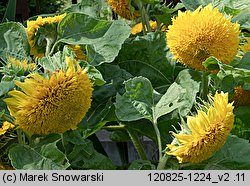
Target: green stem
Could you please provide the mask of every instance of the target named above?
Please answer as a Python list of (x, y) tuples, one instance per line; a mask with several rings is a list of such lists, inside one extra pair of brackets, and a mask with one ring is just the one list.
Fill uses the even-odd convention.
[(159, 153), (159, 161), (161, 161), (162, 157), (162, 145), (160, 132), (157, 125), (157, 121), (155, 119), (153, 122), (153, 126), (157, 137), (157, 141)]
[(49, 56), (49, 55), (51, 52), (52, 47), (54, 43), (54, 39), (52, 38), (46, 38), (46, 49), (45, 56)]
[(147, 32), (152, 32), (150, 25), (149, 20), (146, 9), (145, 8), (142, 2), (140, 1), (139, 0), (138, 5), (140, 11), (142, 24), (143, 26), (143, 33), (145, 36)]
[(66, 153), (65, 142), (63, 134), (62, 133), (60, 134), (61, 138), (62, 144), (64, 151), (65, 155)]
[(205, 102), (208, 98), (207, 96), (208, 94), (208, 86), (209, 82), (208, 73), (206, 72), (202, 72), (202, 98)]
[(103, 126), (102, 129), (111, 130), (125, 130), (125, 126), (123, 125), (113, 125), (111, 126)]
[(168, 157), (165, 153), (164, 156), (161, 158), (157, 167), (157, 170), (164, 170), (166, 164), (168, 159)]
[(25, 144), (25, 137), (21, 129), (19, 127), (17, 130), (18, 143), (21, 144)]
[(146, 154), (140, 141), (138, 138), (138, 137), (134, 131), (127, 128), (126, 128), (129, 135), (139, 155), (142, 160), (147, 160)]
[(4, 114), (3, 113), (2, 118), (4, 121), (7, 121), (11, 123), (14, 123), (14, 120), (11, 116)]

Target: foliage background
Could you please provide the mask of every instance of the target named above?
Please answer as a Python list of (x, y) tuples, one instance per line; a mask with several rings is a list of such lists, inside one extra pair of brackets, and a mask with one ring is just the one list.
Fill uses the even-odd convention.
[[(160, 141), (154, 129), (157, 124), (163, 151), (166, 144), (171, 143), (172, 138), (168, 132), (180, 129), (179, 123), (187, 114), (195, 113), (194, 104), (199, 101), (202, 94), (201, 80), (202, 73), (183, 66), (176, 62), (166, 45), (166, 34), (161, 31), (151, 32), (134, 36), (130, 34), (131, 27), (135, 22), (121, 19), (113, 20), (111, 10), (104, 0), (84, 0), (78, 4), (68, 7), (64, 1), (52, 1), (51, 9), (41, 9), (45, 14), (59, 12), (63, 9), (70, 12), (58, 25), (57, 31), (58, 37), (51, 51), (51, 55), (36, 61), (45, 71), (53, 71), (63, 66), (61, 60), (66, 55), (75, 55), (72, 51), (63, 45), (72, 44), (79, 44), (85, 46), (87, 57), (85, 61), (79, 61), (82, 67), (89, 66), (89, 76), (95, 85), (94, 89), (92, 106), (87, 115), (79, 125), (79, 129), (75, 131), (69, 131), (63, 134), (52, 134), (44, 136), (34, 135), (24, 143), (19, 143), (15, 132), (8, 134), (8, 138), (1, 141), (1, 161), (5, 162), (17, 169), (155, 169), (159, 163), (139, 153), (141, 160), (130, 162), (123, 162), (122, 166), (115, 165), (110, 159), (95, 134), (101, 130), (107, 130), (111, 132), (111, 139), (116, 143), (122, 143), (132, 140), (138, 150), (143, 147), (139, 143), (142, 136), (150, 138), (156, 144)], [(175, 158), (169, 157), (165, 169), (250, 169), (249, 153), (250, 155), (249, 135), (250, 127), (249, 122), (250, 110), (248, 106), (240, 106), (234, 109), (235, 119), (234, 127), (225, 145), (209, 159), (199, 164), (178, 164)], [(228, 65), (224, 64), (212, 57), (205, 61), (206, 67), (219, 70), (218, 74), (210, 76), (209, 92), (213, 94), (218, 89), (229, 93), (232, 98), (234, 93), (234, 87), (239, 84), (249, 84), (249, 73), (250, 52), (246, 52), (242, 58), (234, 61)], [(24, 26), (17, 22), (8, 22), (0, 24), (0, 57), (3, 65), (6, 60), (6, 56), (10, 55), (19, 59), (27, 59), (32, 62), (29, 52), (30, 48)], [(233, 20), (241, 25), (241, 37), (249, 36), (250, 24), (250, 3), (246, 0), (235, 1), (231, 0), (216, 0), (212, 3), (219, 7), (222, 12), (233, 16)], [(149, 13), (149, 17), (157, 18), (166, 25), (171, 24), (171, 17), (176, 15), (178, 9), (194, 10), (201, 5), (206, 5), (211, 1), (201, 0), (194, 1), (186, 0), (172, 8), (167, 6), (159, 5), (159, 1), (155, 0), (142, 1), (154, 7)], [(5, 102), (1, 101), (6, 97), (7, 93), (15, 87), (13, 80), (23, 80), (27, 74), (19, 74), (13, 70), (7, 71), (2, 69), (0, 88), (0, 112), (1, 123), (9, 117)], [(34, 9), (34, 1), (29, 1), (31, 16)], [(42, 1), (40, 5), (48, 7), (47, 1)], [(133, 103), (137, 103), (135, 109)]]

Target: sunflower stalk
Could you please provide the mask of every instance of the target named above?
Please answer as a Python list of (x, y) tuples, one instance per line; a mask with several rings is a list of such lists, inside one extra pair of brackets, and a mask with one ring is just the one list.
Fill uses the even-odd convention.
[(164, 154), (164, 155), (160, 160), (157, 167), (157, 170), (164, 170), (165, 167), (167, 162), (168, 158), (167, 154)]
[(26, 143), (25, 140), (25, 136), (21, 129), (19, 128), (17, 129), (17, 133), (18, 143), (21, 144), (25, 144)]
[(133, 143), (135, 147), (135, 148), (137, 151), (139, 155), (142, 160), (147, 160), (146, 154), (140, 141), (138, 138), (137, 134), (132, 130), (131, 130), (128, 128), (126, 128), (131, 140)]
[(112, 125), (110, 126), (103, 126), (102, 129), (109, 130), (125, 130), (125, 126), (123, 125)]
[(157, 141), (159, 153), (159, 161), (161, 161), (162, 157), (162, 145), (160, 132), (157, 125), (158, 125), (156, 120), (154, 118), (153, 122), (153, 126), (157, 137)]
[(14, 123), (14, 120), (11, 116), (4, 114), (0, 117), (5, 121), (7, 121), (11, 123)]
[(55, 42), (55, 38), (52, 37), (48, 38), (50, 37), (46, 37), (46, 47), (45, 56), (48, 56), (54, 51), (51, 49), (55, 48), (53, 46)]
[(140, 12), (141, 16), (141, 20), (143, 28), (143, 34), (146, 35), (146, 33), (151, 32), (152, 32), (152, 30), (150, 26), (148, 15), (143, 3), (140, 1), (138, 1), (138, 5)]
[(201, 81), (202, 85), (201, 84), (202, 88), (202, 94), (201, 96), (204, 101), (207, 101), (208, 99), (208, 94), (209, 80), (209, 76), (208, 78), (209, 73), (208, 72), (204, 72), (203, 70), (202, 75), (202, 83)]

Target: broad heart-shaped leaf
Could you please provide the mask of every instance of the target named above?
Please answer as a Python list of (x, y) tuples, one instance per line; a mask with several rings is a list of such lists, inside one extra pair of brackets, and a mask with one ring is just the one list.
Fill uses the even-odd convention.
[(237, 136), (245, 139), (250, 140), (250, 122), (249, 124), (250, 116), (250, 107), (246, 106), (240, 106), (234, 109), (235, 119), (234, 126), (232, 132), (233, 134), (237, 135)]
[(133, 121), (141, 119), (147, 119), (151, 121), (153, 121), (153, 112), (152, 108), (154, 107), (154, 100), (153, 96), (154, 92), (153, 88), (150, 82), (147, 78), (141, 77), (136, 77), (134, 78), (129, 80), (125, 82), (125, 87), (126, 91), (123, 95), (117, 94), (116, 99), (116, 114), (119, 120), (124, 121)]
[(244, 54), (244, 55), (237, 66), (235, 67), (239, 68), (243, 68), (249, 70), (250, 70), (250, 51), (248, 51), (248, 52)]
[(150, 80), (155, 90), (162, 93), (166, 91), (166, 90), (170, 85), (173, 81), (174, 65), (169, 62), (166, 56), (167, 52), (166, 43), (166, 34), (161, 32), (151, 32), (144, 36), (135, 36), (137, 37), (127, 39), (123, 45), (121, 50), (120, 50), (119, 54), (115, 60), (115, 63), (119, 65), (119, 67), (125, 70), (134, 76), (141, 76), (145, 77)]
[(80, 124), (79, 126), (84, 130), (85, 137), (87, 137), (95, 132), (96, 132), (101, 129), (101, 127), (107, 123), (107, 122), (116, 121), (116, 117), (114, 111), (114, 106), (112, 101), (113, 97), (115, 97), (117, 93), (117, 92), (122, 93), (124, 93), (124, 87), (123, 83), (126, 79), (127, 80), (133, 76), (124, 70), (119, 68), (119, 66), (115, 65), (107, 64), (103, 64), (97, 67), (97, 68), (103, 76), (103, 77), (106, 82), (106, 84), (94, 88), (91, 107), (87, 113), (87, 114), (84, 119)]
[(217, 7), (221, 10), (222, 10), (228, 14), (234, 16), (242, 11), (243, 11), (248, 8), (250, 4), (248, 0), (236, 0), (238, 1), (232, 0), (212, 0), (214, 1), (208, 0), (181, 0), (181, 1), (185, 6), (185, 8), (193, 11), (199, 7), (201, 4), (203, 7), (211, 3), (212, 3), (213, 6)]
[(212, 1), (208, 0), (181, 0), (181, 2), (185, 5), (186, 9), (193, 11), (202, 5), (203, 7), (209, 4), (210, 2), (214, 7), (218, 7), (220, 11), (220, 12), (224, 13), (233, 17), (232, 20), (232, 22), (236, 22), (240, 24), (242, 29), (250, 29), (250, 1), (248, 0), (215, 0), (211, 2)]
[(133, 121), (143, 119), (147, 119), (154, 122), (160, 117), (171, 112), (179, 107), (183, 105), (183, 102), (179, 102), (180, 98), (184, 94), (186, 90), (179, 85), (175, 83), (171, 85), (166, 93), (159, 99), (159, 95), (153, 88), (150, 82), (147, 78), (143, 77), (136, 77), (125, 82), (125, 87), (126, 91), (123, 95), (117, 94), (115, 106), (116, 106), (116, 115), (119, 120), (124, 121)]
[(155, 108), (155, 119), (156, 119), (166, 114), (171, 112), (176, 109), (182, 106), (184, 106), (184, 102), (179, 102), (182, 97), (181, 95), (185, 95), (186, 94), (186, 90), (184, 89), (179, 85), (175, 83), (173, 83), (168, 89), (166, 93), (164, 94), (156, 105)]
[(182, 88), (186, 89), (185, 94), (182, 96), (180, 97), (184, 98), (181, 100), (186, 103), (179, 108), (179, 112), (181, 116), (186, 116), (193, 106), (196, 100), (196, 96), (199, 91), (200, 87), (201, 78), (201, 74), (200, 72), (189, 69), (184, 69), (186, 70), (182, 70), (178, 75), (176, 79), (176, 81)]
[(227, 140), (224, 146), (218, 151), (209, 159), (206, 162), (206, 163), (205, 169), (209, 169), (209, 170), (213, 169), (217, 169), (230, 170), (228, 169), (237, 170), (242, 169), (249, 170), (250, 168), (250, 157), (249, 159), (250, 151), (250, 145), (249, 141), (235, 136), (230, 135)]
[(98, 20), (91, 17), (87, 15), (79, 13), (71, 13), (66, 16), (58, 25), (58, 33), (59, 37), (57, 43), (61, 42), (69, 44), (80, 44), (89, 45), (89, 51), (88, 60), (90, 64), (95, 66), (99, 65), (103, 63), (112, 63), (116, 56), (117, 56), (120, 49), (125, 40), (129, 37), (131, 28), (123, 21), (119, 20), (114, 21)]
[(99, 153), (95, 150), (91, 141), (86, 139), (83, 139), (79, 132), (75, 131), (70, 131), (63, 134), (63, 140), (64, 146), (71, 146), (70, 150), (67, 151), (67, 156), (70, 162), (72, 168), (77, 169), (92, 169), (96, 170), (103, 169), (115, 169), (115, 167), (110, 159), (102, 154)]
[[(244, 84), (242, 83), (250, 84), (250, 70), (246, 69), (248, 68), (248, 64), (246, 62), (244, 65), (244, 63), (240, 65), (240, 68), (225, 64), (221, 63), (217, 58), (213, 57), (209, 57), (203, 64), (205, 67), (211, 70), (220, 70), (217, 74), (217, 76), (221, 79), (226, 78), (224, 77), (229, 76), (233, 77), (236, 83), (239, 83)], [(246, 64), (246, 68), (245, 66)]]
[(245, 10), (241, 12), (239, 13), (241, 14), (239, 14), (234, 17), (233, 17), (232, 21), (236, 22), (240, 24), (242, 29), (246, 29), (250, 30), (250, 4), (249, 7)]
[(3, 82), (0, 82), (0, 96), (4, 95), (4, 94), (8, 93), (9, 90), (13, 89), (15, 85), (13, 81), (8, 81), (10, 82), (5, 81), (1, 81)]
[(64, 11), (70, 12), (74, 12), (83, 13), (92, 17), (97, 18), (104, 17), (107, 13), (108, 5), (105, 1), (101, 0), (81, 0), (79, 3), (75, 4), (73, 4), (68, 8)]
[(4, 60), (6, 60), (7, 56), (11, 56), (20, 59), (24, 59), (28, 58), (29, 54), (30, 46), (29, 48), (28, 38), (25, 30), (22, 24), (14, 22), (6, 22), (8, 23), (4, 23), (0, 24), (0, 57)]
[(205, 6), (210, 3), (212, 2), (209, 0), (181, 0), (181, 1), (184, 5), (186, 9), (194, 11), (195, 10), (201, 5)]
[(11, 147), (9, 151), (9, 158), (11, 161), (12, 166), (16, 169), (20, 169), (47, 170), (64, 170), (68, 168), (69, 167), (69, 163), (65, 155), (57, 148), (56, 144), (58, 141), (57, 139), (56, 141), (42, 145), (40, 148), (32, 147), (31, 147), (27, 145), (20, 144), (16, 144)]

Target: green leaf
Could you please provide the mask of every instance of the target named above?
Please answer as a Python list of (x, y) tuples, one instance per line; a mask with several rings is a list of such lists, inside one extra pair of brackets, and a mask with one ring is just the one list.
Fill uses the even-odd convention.
[(72, 131), (74, 132), (70, 132), (64, 133), (64, 141), (65, 145), (69, 145), (69, 144), (73, 145), (73, 147), (71, 151), (67, 153), (67, 156), (70, 162), (72, 168), (77, 169), (92, 169), (96, 170), (103, 169), (115, 169), (115, 167), (109, 158), (99, 153), (95, 150), (91, 141), (86, 139), (83, 139), (79, 133)]
[(250, 116), (250, 108), (246, 106), (241, 106), (234, 109), (235, 119), (234, 126), (232, 132), (234, 134), (238, 136), (239, 137), (244, 138), (248, 140), (250, 140), (250, 122), (249, 124)]
[(15, 21), (16, 11), (16, 0), (9, 0), (7, 6), (2, 22), (13, 21), (13, 22)]
[(107, 83), (103, 86), (96, 88), (94, 92), (94, 98), (99, 101), (106, 100), (110, 97), (115, 96), (117, 92), (122, 93), (124, 93), (124, 87), (123, 82), (133, 77), (130, 73), (123, 69), (122, 69), (117, 65), (105, 64), (103, 64), (97, 67), (97, 68), (103, 76), (103, 77), (106, 82)]
[(201, 74), (200, 72), (189, 69), (184, 69), (186, 70), (182, 70), (178, 75), (176, 79), (176, 83), (178, 83), (182, 88), (186, 90), (182, 96), (179, 96), (183, 99), (182, 100), (183, 103), (181, 107), (180, 105), (179, 112), (181, 116), (186, 116), (190, 111), (196, 101), (197, 92), (198, 93), (200, 88)]
[(133, 121), (128, 122), (124, 121), (121, 123), (127, 126), (125, 127), (129, 127), (130, 129), (135, 131), (144, 136), (146, 136), (151, 139), (155, 141), (157, 140), (153, 125), (152, 124), (149, 120), (143, 119), (139, 120)]
[(248, 7), (248, 8), (241, 12), (237, 15), (234, 17), (233, 17), (232, 21), (235, 22), (239, 23), (241, 25), (241, 29), (246, 29), (250, 30), (250, 7)]
[(0, 110), (0, 117), (1, 119), (4, 114), (5, 112), (4, 108), (1, 112)]
[(219, 68), (219, 64), (218, 66), (219, 60), (218, 59), (212, 56), (208, 58), (202, 63), (204, 67), (208, 69), (209, 70), (218, 70)]
[(3, 81), (1, 82), (0, 83), (0, 96), (1, 96), (7, 93), (12, 89), (16, 86), (15, 85), (13, 81), (8, 82), (4, 81)]
[(9, 23), (4, 23), (0, 24), (0, 58), (4, 58), (2, 59), (6, 60), (7, 56), (12, 56), (20, 59), (27, 58), (29, 55), (29, 51), (30, 47), (28, 42), (28, 38), (25, 30), (22, 24), (14, 22), (7, 22)]
[(103, 63), (111, 63), (115, 58), (117, 56), (123, 42), (129, 37), (131, 28), (127, 25), (124, 21), (118, 20), (111, 22), (112, 21), (98, 20), (93, 18), (87, 15), (78, 13), (69, 14), (59, 23), (58, 28), (59, 39), (58, 39), (57, 43), (61, 42), (69, 44), (80, 44), (89, 45), (89, 53), (88, 60), (90, 64), (95, 66), (99, 65)]
[(33, 148), (27, 145), (21, 144), (16, 144), (11, 147), (9, 151), (9, 158), (11, 161), (12, 166), (16, 169), (21, 169), (28, 170), (26, 169), (41, 170), (64, 170), (68, 168), (69, 164), (67, 159), (65, 155), (57, 148), (56, 143), (59, 141), (54, 141), (54, 142), (42, 145), (40, 149)]
[(232, 22), (236, 22), (240, 24), (242, 29), (250, 29), (250, 6), (250, 2), (247, 0), (236, 0), (238, 1), (232, 0), (215, 0), (211, 2), (212, 1), (206, 0), (181, 0), (181, 2), (185, 5), (186, 9), (192, 10), (193, 11), (199, 7), (201, 4), (203, 7), (211, 3), (212, 3), (214, 7), (218, 7), (221, 12), (226, 14), (229, 15), (233, 16), (232, 21)]
[(243, 68), (249, 70), (250, 70), (250, 51), (248, 51), (248, 52), (244, 54), (244, 55), (237, 66), (235, 67), (239, 68)]
[(156, 169), (155, 165), (154, 165), (148, 160), (135, 160), (135, 162), (134, 160), (128, 168), (128, 170), (154, 170)]
[(228, 92), (230, 96), (228, 97), (230, 98), (234, 92), (234, 88), (237, 84), (233, 76), (234, 75), (228, 75), (226, 76), (221, 80), (220, 87), (223, 92)]
[[(220, 70), (217, 74), (217, 75), (221, 80), (227, 76), (232, 76), (237, 84), (239, 83), (244, 84), (244, 83), (249, 84), (250, 84), (250, 70), (243, 68), (236, 68), (230, 65), (224, 64), (219, 61), (219, 60), (214, 57), (209, 57), (203, 64), (209, 69), (215, 69), (215, 68), (211, 68), (216, 66), (217, 69), (218, 66)], [(244, 64), (238, 66), (244, 67), (248, 68), (247, 67), (248, 64), (244, 63), (246, 64), (242, 63)]]
[(82, 0), (82, 1), (74, 5), (72, 5), (64, 11), (69, 12), (74, 12), (83, 13), (92, 17), (97, 18), (104, 17), (108, 8), (107, 2), (106, 4), (105, 1), (101, 0)]
[(94, 84), (94, 86), (101, 86), (105, 84), (105, 80), (103, 79), (102, 75), (95, 67), (91, 65), (86, 62), (82, 62), (81, 64), (80, 62), (80, 66), (83, 68), (87, 68), (88, 70), (88, 76), (90, 79)]
[(166, 56), (167, 49), (166, 46), (166, 34), (161, 32), (151, 32), (144, 36), (136, 36), (135, 38), (131, 38), (127, 39), (123, 45), (121, 50), (115, 61), (115, 63), (119, 65), (119, 67), (125, 70), (134, 76), (141, 76), (145, 77), (150, 80), (155, 90), (159, 92), (165, 92), (168, 87), (172, 82), (174, 70), (174, 65), (169, 62)]
[(123, 95), (117, 94), (116, 99), (116, 114), (119, 120), (124, 121), (133, 121), (143, 119), (147, 119), (151, 121), (151, 122), (155, 121), (160, 117), (166, 114), (171, 112), (184, 104), (183, 102), (179, 102), (180, 98), (183, 94), (185, 90), (179, 85), (175, 83), (172, 84), (164, 95), (159, 99), (159, 95), (155, 92), (150, 82), (147, 78), (141, 77), (136, 77), (125, 82), (125, 87), (126, 91)]
[(84, 138), (86, 138), (100, 130), (106, 123), (111, 121), (112, 119), (113, 118), (109, 117), (109, 113), (112, 112), (112, 107), (114, 107), (113, 104), (110, 99), (108, 101), (98, 105), (98, 103), (93, 103), (91, 108), (83, 121), (83, 123), (80, 123), (79, 127), (83, 128), (84, 130)]
[(155, 119), (156, 119), (166, 114), (171, 112), (176, 109), (182, 106), (184, 106), (184, 102), (179, 102), (180, 98), (181, 95), (186, 94), (186, 90), (184, 89), (179, 85), (175, 83), (173, 83), (168, 89), (166, 93), (164, 94), (156, 105), (155, 108)]
[(220, 169), (227, 170), (231, 169), (234, 170), (238, 170), (242, 169), (249, 170), (250, 166), (250, 160), (249, 156), (250, 152), (250, 146), (249, 141), (244, 139), (233, 136), (230, 135), (227, 140), (224, 146), (218, 151), (208, 160), (207, 159), (207, 164), (204, 168), (209, 170), (216, 169), (214, 170)]
[(212, 2), (209, 0), (181, 0), (181, 1), (184, 5), (186, 9), (193, 11), (195, 10), (201, 5), (205, 6), (206, 5)]
[(149, 80), (143, 77), (136, 77), (134, 78), (129, 80), (125, 82), (125, 87), (126, 91), (123, 95), (117, 94), (116, 99), (116, 114), (119, 120), (124, 121), (133, 121), (141, 119), (147, 119), (151, 121), (153, 121), (153, 113), (152, 109), (154, 105), (153, 94), (153, 88)]

